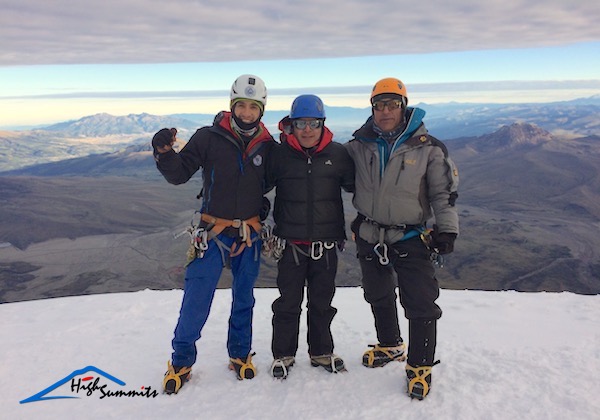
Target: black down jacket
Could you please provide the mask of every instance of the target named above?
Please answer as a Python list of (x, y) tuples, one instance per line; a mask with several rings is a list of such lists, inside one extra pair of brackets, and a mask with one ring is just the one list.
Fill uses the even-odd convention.
[[(354, 187), (354, 163), (343, 145), (332, 141), (333, 135), (327, 127), (323, 127), (324, 132), (318, 145), (311, 150), (303, 149), (293, 135), (282, 133), (281, 144), (277, 144), (272, 150), (267, 166), (267, 188), (276, 188), (276, 193), (273, 216), (276, 225), (274, 231), (277, 236), (294, 241), (340, 241), (346, 238), (343, 206), (341, 189), (351, 192)], [(288, 121), (286, 117), (280, 124), (280, 129)]]

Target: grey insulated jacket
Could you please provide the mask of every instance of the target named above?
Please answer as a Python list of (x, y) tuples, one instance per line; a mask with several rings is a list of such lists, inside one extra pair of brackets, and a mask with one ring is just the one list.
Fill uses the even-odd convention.
[[(355, 193), (353, 203), (358, 212), (381, 226), (422, 225), (434, 216), (439, 232), (459, 233), (457, 209), (454, 205), (457, 196), (458, 174), (456, 167), (449, 157), (445, 145), (434, 137), (429, 135), (422, 121), (426, 111), (417, 108), (408, 108), (406, 112), (406, 128), (391, 146), (373, 130), (373, 121), (371, 116), (364, 125), (353, 134), (354, 138), (345, 145), (355, 163), (356, 175)], [(374, 223), (361, 223), (360, 228), (360, 237), (370, 243), (379, 243), (379, 229)], [(405, 232), (401, 229), (386, 229), (384, 242), (393, 243), (402, 239)]]

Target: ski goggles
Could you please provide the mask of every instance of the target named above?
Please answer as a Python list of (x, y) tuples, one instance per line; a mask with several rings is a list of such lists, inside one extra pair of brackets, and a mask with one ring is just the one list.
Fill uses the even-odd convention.
[(292, 121), (292, 123), (293, 127), (299, 130), (304, 130), (307, 126), (312, 130), (314, 130), (322, 127), (323, 125), (323, 120), (319, 119), (309, 120), (301, 120), (297, 119)]
[(383, 111), (386, 106), (390, 112), (397, 109), (402, 105), (402, 101), (400, 100), (388, 100), (384, 101), (377, 101), (372, 104), (372, 108), (377, 111)]

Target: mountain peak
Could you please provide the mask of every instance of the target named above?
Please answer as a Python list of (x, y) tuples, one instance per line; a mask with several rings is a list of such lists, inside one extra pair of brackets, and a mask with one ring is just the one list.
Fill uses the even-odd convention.
[(114, 116), (107, 113), (99, 113), (93, 115), (84, 117), (74, 121), (69, 121), (49, 126), (44, 128), (46, 131), (59, 132), (72, 137), (102, 137), (111, 135), (130, 134), (142, 134), (153, 133), (164, 127), (176, 127), (184, 129), (192, 129), (196, 127), (195, 123), (179, 118), (168, 116), (157, 116), (145, 113), (139, 114), (129, 114), (125, 116)]
[(504, 126), (495, 132), (489, 135), (483, 137), (486, 146), (493, 146), (499, 148), (511, 148), (525, 146), (533, 146), (549, 142), (553, 139), (552, 135), (547, 131), (534, 124), (517, 122), (510, 125)]

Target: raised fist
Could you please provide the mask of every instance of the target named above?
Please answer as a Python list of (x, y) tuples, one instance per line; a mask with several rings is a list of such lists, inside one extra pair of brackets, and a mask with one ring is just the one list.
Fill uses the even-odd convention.
[(170, 129), (164, 128), (157, 132), (154, 136), (152, 140), (152, 145), (155, 151), (161, 153), (165, 153), (172, 149), (172, 146), (176, 140), (177, 129), (173, 128)]

